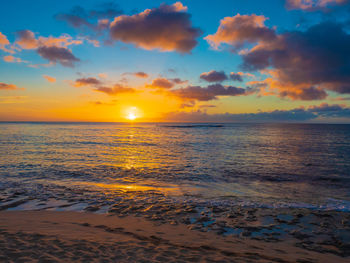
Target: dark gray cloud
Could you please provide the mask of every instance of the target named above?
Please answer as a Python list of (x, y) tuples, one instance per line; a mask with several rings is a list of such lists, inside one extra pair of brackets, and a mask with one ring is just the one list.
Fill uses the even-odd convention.
[(75, 57), (69, 49), (62, 47), (51, 46), (47, 47), (48, 46), (42, 46), (37, 49), (37, 53), (44, 58), (48, 60), (53, 63), (59, 63), (64, 66), (70, 67), (74, 67), (74, 63), (79, 61), (81, 60), (76, 57)]
[(136, 90), (132, 88), (122, 86), (121, 84), (116, 84), (112, 87), (102, 86), (98, 87), (95, 89), (93, 90), (100, 92), (105, 93), (109, 95), (113, 96), (124, 93), (132, 93), (136, 92)]
[(221, 82), (228, 79), (228, 78), (224, 71), (219, 71), (211, 70), (211, 71), (200, 74), (200, 78), (207, 81), (208, 82)]
[[(97, 20), (110, 19), (123, 13), (119, 6), (113, 2), (106, 2), (108, 3), (103, 3), (96, 7), (96, 9), (91, 10), (87, 10), (80, 6), (76, 6), (71, 9), (69, 13), (62, 13), (55, 15), (55, 19), (67, 22), (71, 27), (78, 28), (87, 27), (94, 30), (98, 30), (103, 29), (99, 23), (95, 21)], [(105, 28), (108, 25), (104, 24)]]
[(93, 77), (89, 77), (87, 78), (80, 78), (75, 81), (74, 84), (75, 87), (89, 86), (93, 86), (100, 85), (103, 83), (101, 81)]
[(304, 88), (296, 91), (290, 90), (284, 90), (279, 93), (279, 96), (283, 97), (287, 97), (291, 98), (295, 100), (320, 100), (325, 99), (328, 95), (323, 89), (312, 87), (307, 87), (309, 88)]
[(151, 84), (146, 85), (146, 87), (150, 88), (163, 89), (170, 89), (174, 87), (175, 85), (182, 84), (187, 82), (186, 80), (182, 80), (179, 78), (169, 78), (171, 79), (164, 78), (160, 77), (162, 78), (157, 78), (153, 80)]
[(243, 82), (242, 74), (231, 72), (230, 75), (230, 79), (236, 81)]
[(217, 99), (218, 96), (234, 96), (245, 95), (246, 91), (245, 89), (237, 87), (231, 86), (224, 86), (220, 84), (214, 84), (206, 87), (194, 86), (189, 86), (187, 87), (174, 90), (171, 91), (172, 94), (177, 96), (183, 99), (187, 100), (208, 101)]
[(148, 9), (140, 13), (131, 16), (125, 15), (116, 17), (110, 25), (110, 35), (113, 40), (134, 44), (134, 45), (148, 50), (157, 49), (161, 51), (176, 51), (182, 53), (189, 53), (197, 44), (196, 38), (200, 36), (201, 31), (197, 28), (193, 27), (190, 19), (191, 15), (187, 13), (187, 7), (183, 6), (179, 1), (172, 5), (162, 4), (159, 8)]
[(350, 93), (350, 36), (344, 29), (344, 25), (331, 22), (324, 22), (313, 26), (305, 31), (292, 31), (281, 34), (273, 41), (263, 44), (259, 44), (249, 52), (243, 55), (243, 68), (247, 70), (260, 70), (272, 68), (272, 75), (277, 81), (274, 86), (279, 86), (282, 94), (305, 93), (300, 98), (312, 99), (311, 95), (314, 94), (316, 99), (325, 97), (325, 93), (320, 90), (321, 89), (334, 91), (340, 93)]
[(166, 115), (165, 119), (169, 121), (194, 122), (265, 122), (305, 122), (314, 120), (320, 118), (322, 119), (327, 118), (341, 118), (350, 120), (350, 108), (340, 105), (329, 105), (325, 103), (318, 106), (313, 106), (306, 109), (304, 108), (300, 108), (289, 110), (277, 110), (269, 112), (248, 113), (240, 114), (232, 114), (228, 113), (220, 114), (208, 114), (204, 111), (184, 112), (173, 112)]

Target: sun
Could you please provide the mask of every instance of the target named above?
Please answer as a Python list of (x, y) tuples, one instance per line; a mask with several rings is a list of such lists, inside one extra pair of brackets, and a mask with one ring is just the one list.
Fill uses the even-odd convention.
[(127, 119), (132, 121), (136, 119), (137, 117), (133, 112), (129, 112), (126, 118), (127, 118)]

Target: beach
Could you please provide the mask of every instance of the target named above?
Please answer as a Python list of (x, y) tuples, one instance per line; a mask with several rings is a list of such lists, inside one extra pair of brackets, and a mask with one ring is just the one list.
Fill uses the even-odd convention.
[(59, 124), (32, 123), (8, 124), (3, 123), (0, 132), (0, 197), (1, 261), (24, 262), (167, 262), (348, 262), (350, 257), (350, 202), (348, 191), (350, 186), (349, 161), (349, 126), (324, 125), (212, 124), (171, 124)]
[(6, 262), (124, 262), (348, 262), (349, 257), (343, 257), (327, 250), (321, 251), (312, 250), (293, 244), (297, 239), (289, 239), (278, 242), (270, 242), (248, 238), (229, 237), (207, 232), (192, 230), (183, 225), (160, 224), (132, 216), (122, 217), (89, 213), (37, 211), (22, 211), (10, 212), (2, 211), (0, 215), (0, 235), (1, 261)]

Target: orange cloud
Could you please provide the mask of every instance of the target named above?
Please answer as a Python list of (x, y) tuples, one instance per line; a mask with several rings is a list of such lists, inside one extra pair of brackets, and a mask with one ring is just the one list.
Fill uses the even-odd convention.
[(237, 48), (241, 47), (244, 43), (255, 43), (261, 41), (269, 41), (275, 38), (275, 34), (274, 30), (267, 28), (264, 23), (268, 19), (262, 15), (242, 15), (238, 14), (232, 17), (226, 17), (221, 20), (219, 27), (216, 33), (208, 36), (204, 38), (210, 44), (212, 48), (217, 49), (223, 44), (227, 44)]
[(18, 32), (17, 33), (17, 39), (15, 43), (22, 49), (36, 49), (37, 53), (43, 58), (49, 60), (53, 64), (59, 63), (64, 66), (73, 67), (75, 62), (79, 62), (81, 60), (73, 55), (72, 51), (67, 48), (68, 46), (73, 45), (77, 45), (82, 44), (82, 40), (75, 40), (70, 36), (68, 34), (64, 34), (57, 38), (52, 36), (46, 37), (42, 37), (36, 38), (34, 33), (29, 30), (23, 30)]
[(24, 61), (19, 58), (15, 57), (11, 55), (7, 55), (9, 56), (4, 56), (3, 59), (5, 62), (14, 63), (14, 62), (18, 63), (27, 62), (25, 61)]
[(56, 78), (46, 75), (43, 75), (43, 79), (44, 77), (48, 82), (52, 83), (55, 83), (56, 82)]
[(0, 90), (17, 90), (21, 89), (19, 88), (15, 85), (13, 84), (9, 84), (1, 82), (0, 83)]
[(36, 38), (34, 32), (33, 32), (29, 30), (24, 30), (17, 32), (17, 39), (15, 43), (23, 49), (36, 49), (43, 46), (50, 47), (54, 46), (55, 47), (67, 47), (71, 45), (79, 45), (83, 43), (83, 41), (81, 40), (74, 40), (70, 35), (66, 34), (64, 34), (58, 37), (48, 36), (50, 37), (45, 37), (39, 36), (41, 37)]
[(110, 35), (113, 40), (120, 41), (133, 44), (138, 47), (148, 50), (157, 49), (161, 51), (176, 51), (182, 53), (188, 53), (198, 44), (196, 39), (200, 34), (200, 30), (191, 26), (190, 15), (186, 13), (187, 9), (180, 1), (172, 5), (162, 4), (159, 8), (147, 9), (140, 13), (131, 16), (125, 15), (118, 16), (110, 23)]
[(2, 50), (9, 53), (14, 53), (14, 51), (7, 48), (5, 47), (8, 45), (10, 45), (10, 43), (5, 35), (0, 32), (0, 50)]

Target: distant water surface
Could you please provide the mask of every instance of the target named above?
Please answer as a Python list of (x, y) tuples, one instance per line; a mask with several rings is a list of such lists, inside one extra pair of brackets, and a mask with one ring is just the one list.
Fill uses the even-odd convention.
[(218, 202), (234, 202), (244, 205), (268, 206), (309, 207), (320, 209), (334, 209), (350, 211), (350, 125), (298, 124), (220, 124), (156, 123), (149, 124), (89, 123), (0, 123), (0, 188), (3, 193), (12, 189), (25, 192), (31, 189), (42, 189), (35, 192), (40, 196), (40, 191), (54, 191), (55, 187), (47, 188), (38, 188), (39, 185), (70, 186), (81, 189), (94, 186), (100, 192), (124, 189), (136, 189), (146, 194), (155, 190), (160, 192), (173, 199), (188, 199), (196, 201), (216, 200)]

